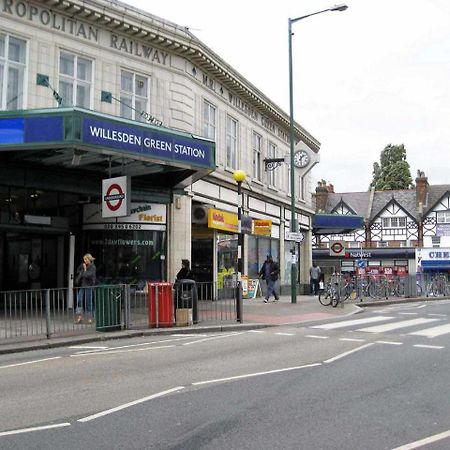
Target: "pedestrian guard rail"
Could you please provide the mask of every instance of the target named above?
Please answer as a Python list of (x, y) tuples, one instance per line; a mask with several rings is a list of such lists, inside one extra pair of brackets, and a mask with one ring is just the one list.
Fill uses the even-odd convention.
[[(105, 332), (123, 329), (143, 329), (151, 327), (168, 327), (201, 323), (205, 324), (217, 324), (236, 321), (236, 284), (234, 289), (219, 289), (215, 283), (204, 282), (200, 283), (190, 280), (182, 280), (176, 284), (149, 282), (143, 286), (128, 284), (89, 286), (93, 307), (93, 314), (77, 314), (77, 299), (81, 290), (87, 288), (64, 288), (4, 291), (0, 292), (0, 344), (15, 341), (32, 340), (46, 338), (81, 335), (96, 332)], [(83, 311), (87, 311), (86, 294), (82, 301)]]

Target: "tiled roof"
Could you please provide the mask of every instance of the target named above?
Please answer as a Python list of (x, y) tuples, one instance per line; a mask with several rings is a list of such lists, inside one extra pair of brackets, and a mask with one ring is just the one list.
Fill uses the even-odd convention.
[[(358, 215), (373, 221), (391, 201), (393, 199), (411, 216), (418, 221), (418, 211), (416, 205), (416, 189), (406, 189), (402, 190), (396, 190), (374, 191), (370, 213), (368, 210), (371, 196), (371, 191), (361, 192), (356, 192), (338, 193), (332, 192), (328, 194), (327, 203), (324, 213), (329, 214), (342, 202), (346, 205)], [(444, 184), (442, 185), (428, 185), (428, 192), (423, 211), (425, 216), (447, 192), (450, 192), (450, 184)], [(315, 208), (315, 196), (313, 196), (313, 205)]]
[(416, 206), (416, 189), (406, 189), (404, 190), (395, 190), (375, 191), (371, 212), (369, 220), (372, 221), (391, 201), (393, 199), (408, 213), (417, 220), (418, 218), (418, 214)]
[(326, 208), (326, 212), (330, 213), (341, 201), (356, 213), (356, 214), (365, 218), (367, 215), (367, 211), (369, 202), (370, 194), (370, 190), (365, 192), (339, 193), (329, 193)]
[(447, 184), (443, 185), (428, 185), (428, 195), (426, 201), (424, 205), (424, 216), (432, 208), (436, 205), (437, 202), (443, 197), (446, 192), (450, 191), (450, 185)]

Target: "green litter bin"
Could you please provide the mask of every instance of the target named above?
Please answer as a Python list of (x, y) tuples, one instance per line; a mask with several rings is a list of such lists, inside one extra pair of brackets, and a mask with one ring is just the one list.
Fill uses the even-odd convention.
[(121, 329), (121, 317), (122, 295), (123, 291), (121, 287), (113, 286), (99, 286), (95, 288), (95, 314), (96, 330), (104, 332), (107, 331), (116, 331)]

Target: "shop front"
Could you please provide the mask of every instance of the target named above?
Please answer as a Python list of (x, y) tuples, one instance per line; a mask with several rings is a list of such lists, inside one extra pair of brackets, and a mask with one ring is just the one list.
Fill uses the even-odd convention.
[[(190, 224), (171, 223), (169, 210), (175, 194), (182, 195), (186, 186), (215, 170), (215, 146), (213, 142), (175, 131), (76, 108), (59, 108), (46, 110), (6, 111), (0, 113), (0, 290), (48, 288), (70, 286), (74, 272), (84, 253), (92, 253), (96, 258), (99, 281), (141, 283), (145, 280), (165, 280), (168, 272), (167, 264), (169, 248), (168, 234), (171, 229), (176, 235), (176, 226), (184, 228)], [(121, 217), (109, 219), (102, 216), (103, 193), (102, 182), (115, 177), (124, 177), (129, 180), (131, 209)]]
[(443, 273), (447, 274), (450, 273), (450, 248), (417, 248), (415, 256), (416, 260), (417, 270), (418, 273)]
[(413, 248), (400, 248), (398, 249), (347, 249), (343, 251), (342, 255), (336, 256), (331, 250), (313, 250), (313, 259), (321, 268), (326, 280), (330, 278), (332, 274), (336, 272), (346, 274), (350, 276), (367, 274), (374, 275), (386, 275), (390, 276), (397, 275), (403, 276), (411, 273), (415, 273), (415, 252)]

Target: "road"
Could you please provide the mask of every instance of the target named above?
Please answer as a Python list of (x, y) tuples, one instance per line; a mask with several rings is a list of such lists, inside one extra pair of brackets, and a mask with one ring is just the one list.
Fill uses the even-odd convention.
[(393, 449), (425, 448), (431, 450), (450, 448), (450, 357), (450, 301), (441, 301), (429, 304), (421, 303), (372, 309), (350, 317), (306, 324), (240, 332), (198, 335), (179, 335), (111, 341), (74, 348), (63, 348), (0, 356), (1, 411), (0, 420), (0, 449), (32, 448), (37, 449), (149, 449)]

